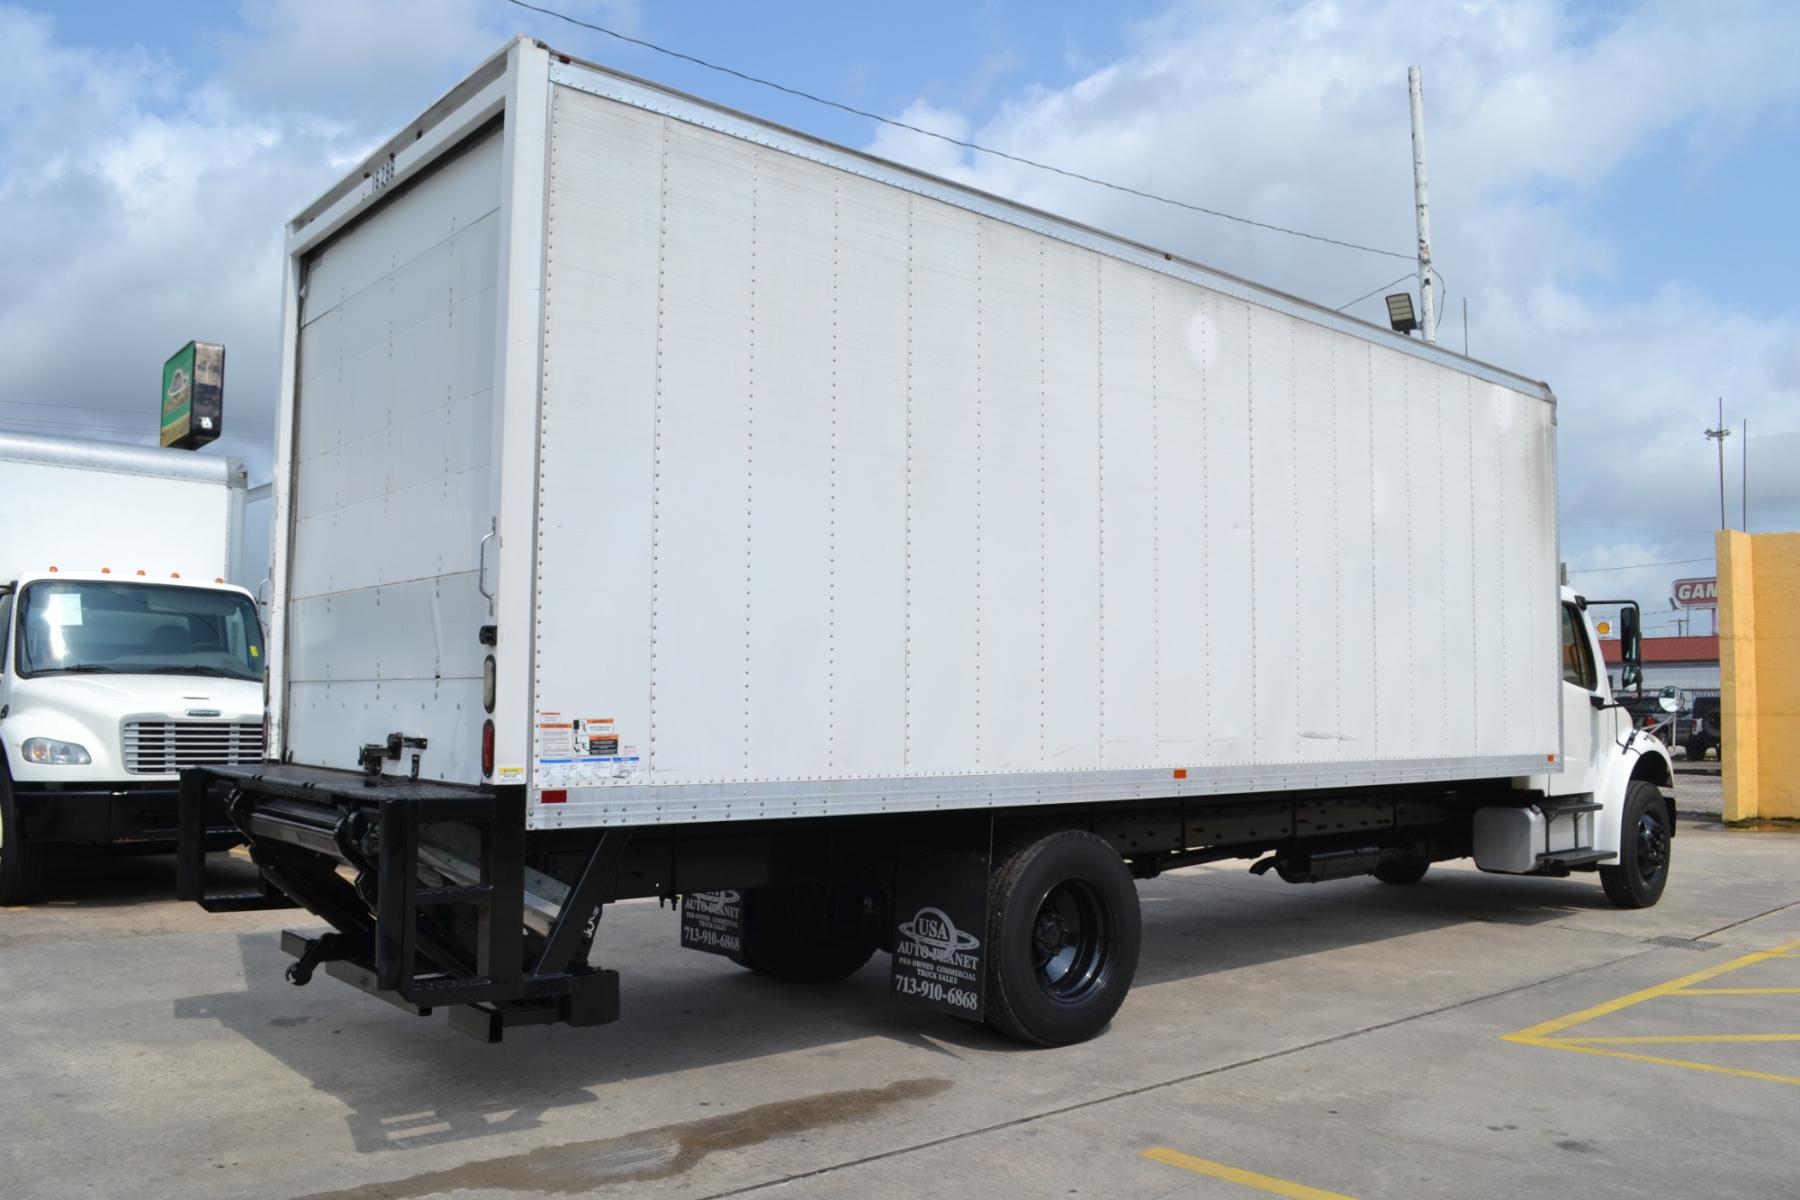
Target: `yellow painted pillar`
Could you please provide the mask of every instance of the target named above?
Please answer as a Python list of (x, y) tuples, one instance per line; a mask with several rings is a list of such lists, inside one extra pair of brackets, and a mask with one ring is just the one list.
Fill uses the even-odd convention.
[(1749, 534), (1722, 530), (1716, 536), (1721, 683), (1721, 740), (1723, 819), (1728, 822), (1751, 820), (1759, 814), (1758, 792), (1757, 681), (1755, 646), (1755, 598), (1752, 539)]
[(1757, 818), (1800, 819), (1800, 769), (1791, 750), (1796, 732), (1800, 730), (1800, 533), (1752, 535), (1755, 620), (1753, 638), (1756, 649), (1756, 719), (1761, 730), (1757, 740)]
[(1727, 822), (1760, 819), (1800, 819), (1800, 764), (1789, 750), (1800, 730), (1800, 533), (1753, 535), (1721, 530), (1717, 537), (1721, 661), (1724, 818)]

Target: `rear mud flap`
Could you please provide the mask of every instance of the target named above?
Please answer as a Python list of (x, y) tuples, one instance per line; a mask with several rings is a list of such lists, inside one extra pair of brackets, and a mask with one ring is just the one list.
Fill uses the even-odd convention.
[(686, 894), (682, 897), (680, 943), (682, 947), (723, 956), (740, 965), (747, 965), (743, 952), (744, 908), (742, 892), (735, 890)]
[(989, 855), (983, 851), (907, 848), (900, 853), (893, 914), (890, 996), (978, 1022), (983, 1017), (986, 956)]

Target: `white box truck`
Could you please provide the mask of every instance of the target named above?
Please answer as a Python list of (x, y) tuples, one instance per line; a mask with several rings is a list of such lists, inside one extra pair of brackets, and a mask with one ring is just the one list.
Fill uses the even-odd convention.
[[(618, 1013), (618, 976), (590, 961), (601, 906), (621, 898), (682, 897), (681, 942), (788, 980), (834, 980), (888, 951), (893, 992), (1040, 1043), (1069, 1043), (1102, 1029), (1131, 985), (1140, 925), (1133, 880), (1186, 864), (1241, 857), (1294, 883), (1358, 875), (1416, 883), (1432, 861), (1472, 855), (1490, 870), (1559, 875), (1596, 869), (1618, 903), (1652, 904), (1668, 876), (1670, 762), (1612, 702), (1581, 598), (1558, 587), (1553, 394), (1541, 384), (1137, 244), (517, 41), (443, 98), (289, 225), (277, 487), (270, 764), (184, 776), (183, 893), (216, 909), (265, 905), (274, 891), (333, 925), (323, 937), (285, 936), (295, 983), (316, 969), (492, 1040), (511, 1023), (608, 1021)], [(263, 868), (264, 894), (211, 897), (200, 884), (199, 813), (221, 792)]]
[[(256, 763), (262, 760), (262, 636), (250, 595), (227, 582), (242, 534), (246, 474), (240, 464), (223, 456), (0, 432), (0, 490), (8, 515), (0, 527), (0, 904), (27, 902), (37, 888), (48, 848), (73, 845), (174, 846), (179, 771), (188, 765)], [(202, 833), (214, 845), (236, 839), (216, 805)]]

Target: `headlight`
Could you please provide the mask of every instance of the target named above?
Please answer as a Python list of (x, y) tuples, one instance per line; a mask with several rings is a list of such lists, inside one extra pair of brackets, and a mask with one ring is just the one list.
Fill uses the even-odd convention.
[(91, 756), (82, 745), (44, 738), (31, 738), (24, 742), (22, 748), (26, 761), (39, 765), (82, 765), (91, 763)]

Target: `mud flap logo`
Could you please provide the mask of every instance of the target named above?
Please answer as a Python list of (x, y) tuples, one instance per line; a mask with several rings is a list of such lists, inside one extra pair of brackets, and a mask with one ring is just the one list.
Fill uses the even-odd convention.
[(688, 894), (682, 897), (680, 941), (683, 947), (721, 955), (741, 963), (743, 938), (743, 907), (742, 894), (735, 890)]
[(983, 1001), (984, 961), (981, 938), (969, 930), (985, 928), (986, 910), (987, 855), (968, 852), (920, 852), (903, 854), (897, 890), (897, 914), (912, 914), (897, 922), (893, 944), (890, 995), (969, 1018), (980, 1018)]
[(980, 942), (975, 936), (956, 928), (950, 917), (940, 909), (928, 907), (919, 911), (913, 920), (900, 924), (899, 929), (904, 938), (911, 939), (918, 944), (918, 953), (947, 960), (960, 951), (965, 952), (979, 948)]

